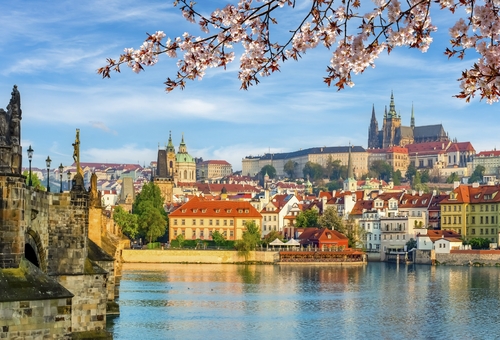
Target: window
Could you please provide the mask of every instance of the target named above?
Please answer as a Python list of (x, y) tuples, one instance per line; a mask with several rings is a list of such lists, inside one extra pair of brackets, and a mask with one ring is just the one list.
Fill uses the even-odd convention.
[(216, 221), (216, 226), (219, 226), (220, 224), (218, 218)]
[(405, 235), (402, 235), (402, 239), (405, 240)]
[(225, 229), (223, 232), (224, 237), (227, 237), (227, 232)]
[(459, 216), (458, 219), (458, 223), (461, 224), (461, 216)]
[(222, 221), (224, 222), (223, 225), (226, 226), (227, 226), (227, 220)]
[(174, 238), (177, 237), (177, 229), (174, 229)]
[(480, 231), (480, 235), (483, 235), (483, 228), (481, 228)]
[(485, 229), (485, 234), (488, 235), (489, 230), (486, 228)]
[(185, 221), (183, 218), (181, 221), (181, 225), (185, 225)]
[(277, 220), (277, 216), (275, 214), (274, 219), (275, 222)]
[(200, 238), (202, 238), (203, 240), (204, 236), (204, 230), (201, 230), (200, 233)]
[(456, 224), (457, 222), (457, 218), (458, 217), (454, 216), (454, 220), (453, 224)]
[(212, 226), (213, 225), (213, 221), (211, 218), (209, 221), (209, 225)]
[(491, 234), (495, 234), (494, 228), (491, 228)]
[(192, 233), (192, 239), (196, 239), (196, 230), (193, 230)]
[(485, 210), (487, 213), (488, 209), (488, 205), (485, 206)]
[(453, 211), (457, 211), (457, 206), (454, 206), (454, 207)]
[(472, 224), (475, 224), (475, 216), (472, 216)]
[(471, 206), (471, 212), (475, 212), (475, 206)]
[(192, 221), (192, 225), (196, 225), (196, 219), (193, 219)]
[(483, 216), (481, 216), (480, 219), (480, 224), (483, 224)]
[(234, 225), (234, 221), (232, 220), (230, 220), (230, 226), (233, 226)]
[(209, 232), (209, 238), (212, 238), (212, 234), (213, 232), (211, 229)]
[(234, 236), (234, 232), (232, 229), (230, 232), (230, 238), (233, 238)]
[(174, 219), (173, 221), (174, 223), (172, 224), (177, 225), (177, 219)]
[(489, 222), (489, 218), (487, 215), (485, 218), (485, 224), (488, 224)]
[(204, 225), (204, 220), (202, 219), (200, 219), (200, 225)]

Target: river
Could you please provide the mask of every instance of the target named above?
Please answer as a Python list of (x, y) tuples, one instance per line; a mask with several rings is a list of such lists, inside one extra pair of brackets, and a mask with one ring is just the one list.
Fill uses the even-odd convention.
[(153, 339), (390, 339), (493, 339), (499, 337), (500, 305), (500, 267), (456, 267), (370, 263), (364, 266), (281, 265), (268, 265), (144, 264), (125, 264), (120, 289), (120, 316), (108, 319), (108, 331), (112, 332), (115, 340), (128, 339), (140, 340)]

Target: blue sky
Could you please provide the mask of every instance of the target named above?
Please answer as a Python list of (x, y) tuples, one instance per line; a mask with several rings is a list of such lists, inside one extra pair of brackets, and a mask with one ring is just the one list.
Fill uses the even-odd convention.
[[(238, 65), (234, 64), (226, 70), (212, 69), (202, 81), (189, 82), (185, 90), (165, 94), (163, 83), (167, 77), (176, 77), (175, 60), (162, 56), (158, 64), (137, 75), (127, 67), (110, 79), (103, 79), (95, 73), (108, 57), (117, 58), (125, 47), (139, 47), (148, 33), (162, 30), (172, 38), (186, 31), (198, 35), (197, 27), (186, 22), (170, 0), (121, 1), (45, 1), (27, 0), (11, 2), (0, 11), (0, 51), (3, 63), (0, 72), (0, 107), (7, 108), (13, 84), (17, 84), (21, 94), (23, 115), (22, 126), (23, 164), (27, 166), (26, 150), (30, 144), (35, 151), (32, 166), (45, 167), (44, 159), (50, 154), (54, 166), (71, 164), (75, 129), (80, 128), (82, 162), (132, 163), (147, 164), (156, 159), (158, 144), (166, 144), (170, 130), (177, 150), (183, 132), (190, 155), (206, 159), (224, 159), (230, 162), (235, 170), (240, 170), (242, 157), (270, 152), (285, 152), (318, 146), (367, 145), (367, 134), (373, 103), (381, 125), (384, 106), (389, 105), (391, 89), (394, 93), (397, 111), (401, 114), (404, 125), (409, 125), (411, 108), (413, 101), (417, 126), (442, 123), (452, 139), (472, 142), (477, 152), (497, 148), (498, 106), (475, 100), (470, 103), (452, 97), (459, 92), (457, 77), (476, 57), (470, 52), (464, 61), (448, 60), (443, 53), (448, 41), (448, 28), (455, 18), (446, 13), (434, 13), (433, 22), (439, 27), (428, 53), (401, 48), (379, 58), (374, 69), (369, 69), (354, 78), (356, 85), (339, 92), (334, 88), (329, 88), (322, 82), (331, 53), (323, 47), (310, 51), (298, 62), (291, 61), (285, 64), (280, 72), (262, 80), (258, 86), (242, 92), (237, 76)], [(202, 2), (201, 11), (222, 7), (226, 1)], [(295, 11), (287, 16), (283, 23), (293, 22)], [(298, 1), (299, 7), (309, 4), (309, 0)]]

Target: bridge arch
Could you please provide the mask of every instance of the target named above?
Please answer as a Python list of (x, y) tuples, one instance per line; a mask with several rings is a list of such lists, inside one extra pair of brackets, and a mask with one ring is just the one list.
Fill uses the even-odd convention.
[(33, 229), (29, 228), (26, 233), (25, 238), (25, 257), (31, 262), (38, 267), (44, 272), (48, 271), (47, 270), (47, 264), (45, 255), (45, 251), (40, 237), (38, 233)]

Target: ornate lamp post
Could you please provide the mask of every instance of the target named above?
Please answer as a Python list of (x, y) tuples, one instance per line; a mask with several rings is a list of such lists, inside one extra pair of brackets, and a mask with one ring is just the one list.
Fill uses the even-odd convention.
[(70, 170), (67, 171), (68, 185), (68, 191), (72, 190), (71, 189), (71, 174)]
[(30, 147), (32, 146), (30, 145), (27, 151), (28, 155), (29, 163), (29, 179), (28, 186), (31, 187), (32, 185), (32, 173), (31, 164), (34, 150)]
[(64, 192), (63, 191), (62, 184), (62, 179), (64, 167), (63, 168), (62, 162), (59, 167), (60, 183), (60, 193)]
[(47, 174), (47, 192), (50, 192), (50, 165), (52, 160), (51, 160), (49, 156), (48, 156), (46, 160)]

